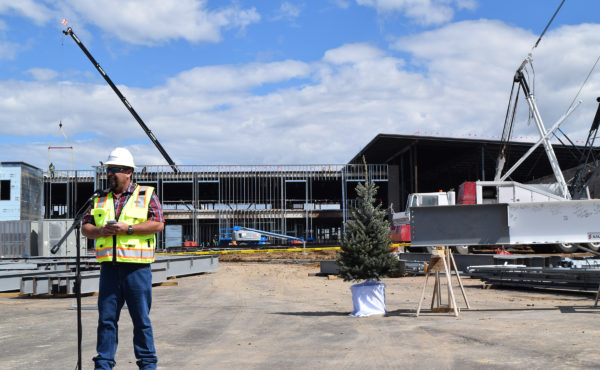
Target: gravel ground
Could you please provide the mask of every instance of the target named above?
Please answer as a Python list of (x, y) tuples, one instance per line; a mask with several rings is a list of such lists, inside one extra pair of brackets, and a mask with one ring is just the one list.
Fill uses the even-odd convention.
[[(472, 308), (466, 311), (459, 289), (455, 287), (461, 312), (459, 318), (447, 313), (432, 313), (429, 308), (433, 286), (430, 279), (421, 316), (414, 317), (425, 277), (385, 278), (388, 315), (360, 318), (350, 317), (352, 302), (349, 287), (353, 283), (316, 275), (319, 271), (319, 263), (283, 263), (227, 262), (221, 259), (218, 272), (172, 280), (178, 284), (154, 287), (152, 316), (160, 369), (218, 369), (233, 368), (256, 369), (385, 369), (408, 368), (481, 369), (547, 369), (600, 368), (600, 355), (593, 346), (600, 337), (600, 308), (593, 308), (593, 296), (516, 290), (482, 289), (479, 280), (464, 279), (466, 293)], [(24, 298), (6, 294), (0, 296), (0, 369), (74, 369), (77, 361), (76, 311), (72, 308), (74, 298)], [(83, 369), (92, 368), (91, 358), (95, 355), (96, 296), (83, 297)], [(118, 369), (136, 369), (132, 346), (131, 322), (128, 313), (122, 312), (120, 326), (120, 342), (116, 358)]]

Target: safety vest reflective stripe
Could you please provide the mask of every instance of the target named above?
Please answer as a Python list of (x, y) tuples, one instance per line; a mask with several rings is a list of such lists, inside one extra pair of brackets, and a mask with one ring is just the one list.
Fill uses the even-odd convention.
[(105, 203), (107, 199), (107, 196), (105, 195), (103, 196), (98, 198), (97, 203), (97, 207), (95, 208), (104, 208)]
[[(140, 190), (136, 197), (135, 206), (139, 208), (144, 208), (147, 194), (146, 189), (147, 191), (148, 186), (140, 186)], [(140, 194), (144, 194), (144, 197), (140, 199)]]
[[(142, 248), (127, 248), (120, 247), (116, 248), (118, 257), (138, 259), (147, 259), (149, 260), (154, 258), (154, 250), (150, 249)], [(113, 247), (108, 247), (102, 249), (96, 250), (96, 257), (100, 258), (113, 257)]]
[(112, 257), (113, 253), (112, 254), (113, 248), (111, 247), (105, 247), (107, 248), (97, 249), (96, 250), (96, 255), (97, 259), (100, 259), (106, 257)]
[(138, 248), (117, 248), (117, 256), (126, 258), (147, 259), (154, 259), (154, 249)]

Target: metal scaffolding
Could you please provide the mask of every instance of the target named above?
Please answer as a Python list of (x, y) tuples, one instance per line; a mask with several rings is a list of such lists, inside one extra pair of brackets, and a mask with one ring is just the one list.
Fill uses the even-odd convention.
[[(154, 186), (162, 204), (167, 225), (181, 225), (181, 243), (187, 242), (200, 246), (208, 246), (213, 244), (235, 225), (298, 237), (321, 244), (339, 242), (349, 207), (353, 205), (356, 196), (354, 190), (356, 183), (364, 180), (364, 164), (328, 165), (200, 165), (178, 166), (179, 172), (174, 173), (169, 166), (143, 165), (134, 174), (134, 181), (140, 184)], [(108, 188), (106, 176), (101, 167), (88, 171), (54, 171), (54, 177), (45, 176), (45, 218), (72, 217), (93, 190)], [(380, 201), (387, 207), (388, 165), (370, 164), (367, 169), (370, 180), (378, 183)], [(162, 245), (166, 239), (162, 236)]]

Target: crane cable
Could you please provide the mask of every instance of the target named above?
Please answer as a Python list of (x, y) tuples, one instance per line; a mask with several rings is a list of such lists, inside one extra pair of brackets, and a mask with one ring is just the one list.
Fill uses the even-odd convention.
[[(529, 63), (528, 63), (531, 67), (531, 82), (532, 80), (531, 89), (533, 94), (535, 90), (535, 72), (533, 66), (531, 55), (532, 55), (534, 49), (538, 46), (546, 32), (560, 10), (566, 0), (562, 0), (553, 15), (540, 35), (531, 50), (529, 54)], [(567, 113), (574, 105), (576, 101), (587, 82), (597, 65), (600, 60), (600, 56), (599, 56), (581, 86), (579, 90), (575, 96), (566, 110)], [(575, 144), (561, 128), (557, 128), (556, 132), (557, 131), (561, 133), (571, 145), (579, 151), (576, 147)], [(562, 144), (560, 145), (565, 145), (562, 139), (555, 133), (552, 135)], [(530, 111), (529, 116), (529, 121), (530, 123), (532, 113)], [(529, 77), (529, 72), (526, 68), (525, 71)]]
[[(568, 108), (567, 111), (571, 109), (571, 108), (575, 103), (580, 94), (584, 87), (587, 83), (591, 75), (595, 69), (597, 65), (600, 60), (600, 55), (596, 60), (578, 91)], [(580, 157), (583, 153), (568, 136), (561, 128), (556, 129), (566, 138), (571, 146), (579, 155), (579, 158), (575, 153), (571, 152), (571, 155), (575, 158), (579, 160)], [(566, 145), (555, 133), (554, 135), (559, 141), (562, 145)]]
[[(51, 142), (48, 147), (48, 169), (52, 172), (51, 177), (55, 176), (54, 175), (55, 166), (50, 154), (52, 150), (61, 150), (66, 149), (70, 150), (70, 165), (69, 169), (72, 170), (73, 168), (73, 146), (63, 129), (63, 125), (62, 120), (64, 113), (63, 105), (64, 85), (60, 80), (59, 82), (59, 91), (58, 112), (59, 120), (58, 129)], [(59, 55), (60, 61), (60, 65), (63, 66), (64, 64), (64, 41), (62, 37), (60, 42), (61, 46)], [(60, 145), (55, 145), (55, 140), (61, 133), (64, 138), (65, 144)]]
[[(505, 118), (505, 122), (500, 144), (502, 145), (497, 164), (495, 177), (499, 178), (502, 172), (504, 165), (508, 159), (508, 148), (510, 145), (510, 137), (512, 133), (517, 107), (519, 93), (521, 89), (519, 86), (513, 100), (513, 95), (516, 81), (513, 81), (513, 85), (511, 91)], [(532, 56), (534, 49), (538, 46), (546, 32), (560, 10), (565, 1), (566, 0), (562, 0), (558, 7), (533, 46), (527, 57), (518, 70), (520, 72), (523, 68), (528, 80), (531, 78), (531, 94), (534, 94), (535, 88), (535, 72), (532, 61), (533, 61)], [(528, 125), (531, 121), (533, 112), (529, 111), (528, 118)], [(529, 63), (531, 70), (531, 76), (527, 66)]]
[(537, 47), (545, 33), (556, 16), (561, 8), (565, 1), (566, 0), (562, 0), (560, 4), (550, 20), (540, 35), (538, 39), (534, 45), (532, 49), (532, 51)]
[[(535, 91), (535, 71), (533, 67), (532, 58), (533, 52), (535, 48), (537, 48), (543, 37), (549, 28), (551, 24), (562, 7), (565, 1), (566, 0), (562, 0), (551, 18), (546, 25), (544, 29), (533, 46), (527, 58), (531, 67), (531, 91), (533, 95)], [(525, 69), (526, 74), (529, 76), (529, 70)]]
[[(574, 105), (597, 65), (600, 60), (600, 56), (599, 55), (580, 87), (578, 91), (567, 108), (565, 113), (569, 111)], [(562, 0), (552, 17), (540, 35), (538, 39), (532, 48), (530, 56), (533, 51), (538, 45), (552, 22), (558, 13), (565, 1), (566, 0)], [(577, 149), (575, 144), (561, 128), (557, 128), (558, 133), (559, 132), (568, 140), (572, 147)], [(564, 142), (553, 132), (554, 137), (564, 146)], [(533, 71), (533, 65), (530, 63), (532, 70)], [(532, 91), (534, 91), (534, 87), (532, 87)], [(534, 76), (533, 78), (535, 79), (535, 73)]]
[(568, 111), (574, 104), (576, 100), (580, 94), (584, 87), (587, 83), (591, 75), (595, 69), (597, 65), (600, 60), (600, 56), (598, 56), (598, 57), (587, 75), (585, 79), (574, 98), (573, 99), (567, 110)]
[(531, 87), (531, 91), (534, 92), (535, 90), (535, 72), (533, 68), (532, 61), (532, 55), (535, 48), (537, 48), (543, 37), (553, 21), (563, 5), (565, 1), (566, 0), (562, 0), (558, 7), (549, 21), (533, 46), (529, 54), (528, 55), (529, 63), (531, 66), (533, 78), (533, 82)]

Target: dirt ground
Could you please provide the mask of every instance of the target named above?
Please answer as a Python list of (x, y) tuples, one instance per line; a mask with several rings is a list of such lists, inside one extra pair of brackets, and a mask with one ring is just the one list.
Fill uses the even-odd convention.
[[(424, 282), (423, 276), (385, 279), (387, 315), (357, 318), (347, 315), (352, 311), (351, 282), (314, 275), (319, 272), (319, 263), (282, 263), (230, 262), (220, 259), (218, 272), (180, 278), (153, 289), (152, 319), (159, 359), (159, 369), (276, 369), (428, 369), (432, 368), (455, 369), (564, 369), (600, 367), (600, 355), (594, 346), (600, 338), (600, 308), (593, 308), (593, 296), (516, 290), (482, 289), (480, 281), (466, 278), (464, 283), (471, 310), (466, 310), (459, 288), (454, 286), (461, 311), (459, 318), (447, 313), (432, 313), (429, 309), (433, 287), (430, 279), (421, 316), (414, 317)], [(72, 309), (75, 299), (37, 299), (5, 296), (0, 296), (0, 369), (70, 369), (75, 367), (77, 356), (76, 310)], [(92, 368), (91, 359), (95, 353), (96, 296), (83, 297), (83, 369)], [(117, 369), (136, 369), (132, 348), (131, 321), (127, 313), (121, 314)]]
[(219, 261), (226, 262), (257, 261), (284, 261), (288, 260), (295, 261), (310, 261), (331, 260), (335, 260), (339, 251), (337, 250), (322, 250), (318, 251), (310, 250), (302, 252), (264, 252), (259, 250), (254, 253), (236, 253), (219, 255)]

